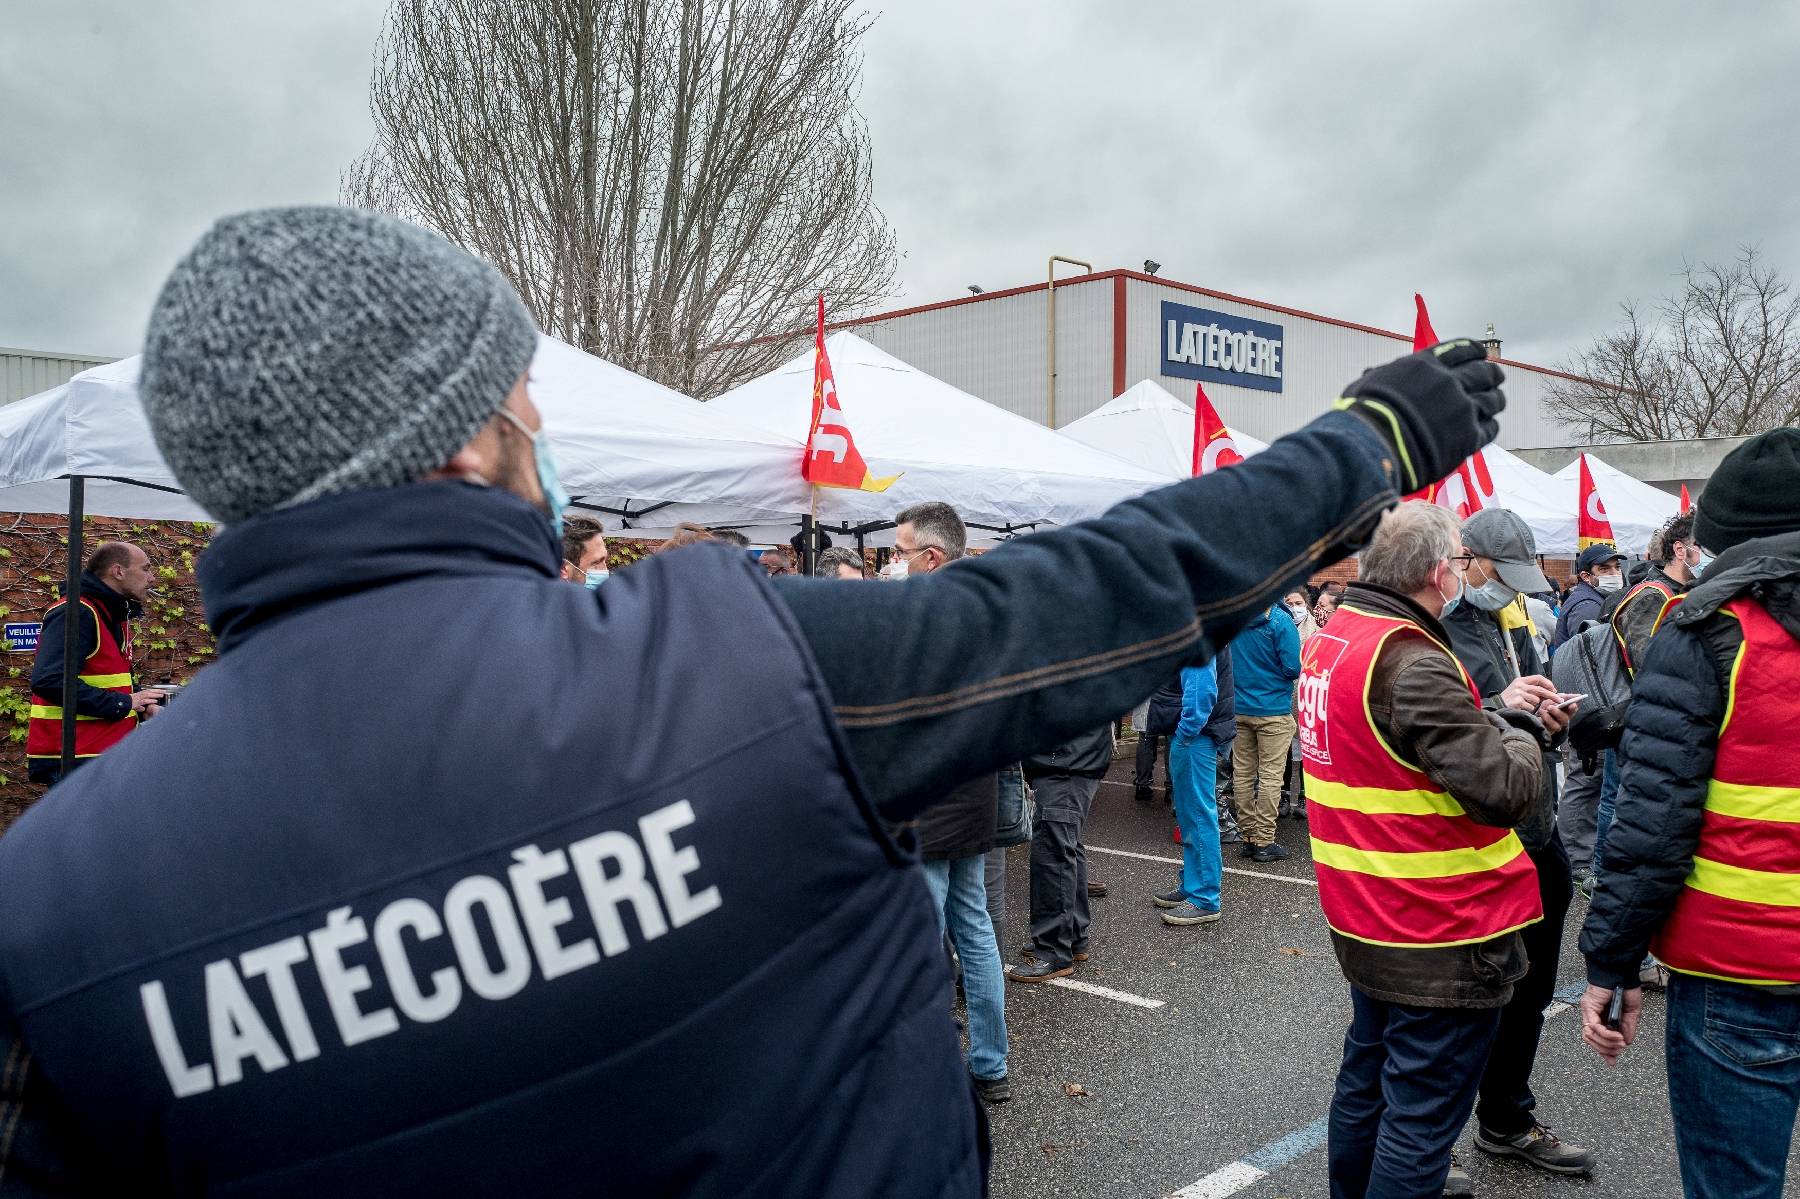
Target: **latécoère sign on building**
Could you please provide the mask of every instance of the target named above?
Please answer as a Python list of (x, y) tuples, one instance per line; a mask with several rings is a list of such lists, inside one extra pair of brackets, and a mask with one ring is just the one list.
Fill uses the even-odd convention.
[(1275, 324), (1165, 301), (1161, 305), (1162, 333), (1162, 373), (1166, 376), (1222, 383), (1260, 390), (1281, 392), (1283, 372), (1283, 327)]

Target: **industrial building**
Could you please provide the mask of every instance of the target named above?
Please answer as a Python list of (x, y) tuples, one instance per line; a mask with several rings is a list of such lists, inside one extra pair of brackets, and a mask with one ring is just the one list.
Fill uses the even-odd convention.
[[(1198, 380), (1228, 425), (1267, 441), (1293, 431), (1326, 409), (1344, 384), (1370, 366), (1410, 351), (1412, 336), (1119, 268), (863, 317), (845, 324), (882, 349), (940, 379), (1022, 416), (1059, 428), (1085, 415), (1141, 380), (1152, 379), (1177, 396), (1190, 400)], [(1568, 438), (1544, 407), (1549, 387), (1563, 372), (1500, 358), (1507, 372), (1508, 407), (1502, 418), (1499, 443), (1509, 449), (1562, 445)], [(1499, 357), (1500, 344), (1488, 327), (1490, 354)]]
[(81, 371), (115, 360), (110, 358), (9, 348), (0, 348), (0, 404), (7, 404), (57, 387)]

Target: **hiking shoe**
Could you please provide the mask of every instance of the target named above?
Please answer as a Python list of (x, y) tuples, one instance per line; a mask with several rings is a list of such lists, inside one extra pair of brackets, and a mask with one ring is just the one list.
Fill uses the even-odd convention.
[(1449, 1170), (1442, 1191), (1443, 1196), (1458, 1199), (1469, 1199), (1476, 1194), (1472, 1179), (1463, 1168), (1454, 1150), (1451, 1154)]
[(1073, 963), (1060, 966), (1034, 958), (1026, 964), (1008, 967), (1005, 973), (1008, 979), (1016, 982), (1033, 984), (1044, 983), (1052, 979), (1072, 976), (1074, 972)]
[(1278, 805), (1277, 819), (1292, 818), (1294, 811), (1294, 805), (1291, 797), (1285, 790), (1281, 795)]
[(1640, 984), (1645, 990), (1666, 991), (1670, 975), (1670, 971), (1653, 957), (1647, 955), (1641, 964), (1639, 974)]
[(1107, 893), (1107, 886), (1104, 881), (1090, 880), (1086, 885), (1087, 896), (1095, 898), (1105, 897)]
[(1184, 888), (1178, 887), (1169, 891), (1152, 895), (1152, 902), (1156, 907), (1166, 909), (1176, 908), (1186, 902), (1186, 894)]
[(1563, 1142), (1541, 1123), (1534, 1123), (1530, 1129), (1511, 1137), (1501, 1137), (1478, 1125), (1473, 1143), (1481, 1150), (1494, 1155), (1515, 1157), (1541, 1169), (1558, 1174), (1585, 1174), (1591, 1171), (1595, 1161), (1594, 1155), (1590, 1150)]
[(1253, 858), (1259, 848), (1254, 844), (1246, 841), (1242, 845), (1240, 852), (1240, 857), (1248, 859)]
[(1256, 847), (1251, 859), (1258, 863), (1266, 863), (1288, 859), (1291, 855), (1287, 849), (1278, 844), (1270, 843), (1270, 844)]
[(1161, 918), (1164, 923), (1173, 926), (1185, 926), (1216, 922), (1220, 917), (1219, 911), (1202, 909), (1189, 902), (1184, 902), (1162, 913)]
[(1148, 787), (1136, 787), (1134, 790), (1134, 797), (1137, 802), (1144, 803), (1152, 802), (1154, 797), (1152, 788)]
[(1592, 900), (1597, 881), (1596, 877), (1591, 874), (1585, 874), (1577, 882), (1576, 887), (1585, 900)]
[(1012, 1097), (1009, 1078), (1006, 1074), (996, 1079), (984, 1079), (971, 1077), (979, 1098), (990, 1105), (1009, 1101)]

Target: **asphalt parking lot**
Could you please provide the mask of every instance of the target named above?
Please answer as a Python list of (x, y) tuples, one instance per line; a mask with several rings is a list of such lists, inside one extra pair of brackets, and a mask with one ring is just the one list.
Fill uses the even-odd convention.
[[(1086, 835), (1091, 875), (1108, 883), (1109, 895), (1093, 901), (1092, 954), (1073, 979), (1117, 994), (1009, 983), (1007, 1009), (1014, 1101), (990, 1109), (994, 1146), (992, 1189), (996, 1196), (1058, 1195), (1124, 1199), (1315, 1196), (1327, 1193), (1324, 1121), (1351, 1007), (1313, 887), (1304, 822), (1283, 820), (1278, 837), (1295, 855), (1286, 862), (1254, 866), (1228, 846), (1220, 923), (1176, 929), (1162, 924), (1148, 896), (1171, 885), (1177, 854), (1167, 805), (1134, 801), (1127, 762), (1119, 762), (1098, 796)], [(1557, 1011), (1547, 1023), (1533, 1080), (1540, 1118), (1566, 1139), (1595, 1149), (1600, 1163), (1590, 1179), (1557, 1177), (1476, 1151), (1466, 1130), (1457, 1152), (1483, 1196), (1680, 1196), (1662, 1055), (1662, 996), (1649, 995), (1639, 1041), (1612, 1070), (1580, 1042), (1575, 1011)], [(1027, 846), (1009, 851), (1004, 957), (1013, 962), (1028, 936)], [(1583, 979), (1575, 941), (1586, 907), (1577, 894), (1558, 975), (1565, 988)], [(1790, 1158), (1790, 1179), (1800, 1179), (1799, 1155)]]

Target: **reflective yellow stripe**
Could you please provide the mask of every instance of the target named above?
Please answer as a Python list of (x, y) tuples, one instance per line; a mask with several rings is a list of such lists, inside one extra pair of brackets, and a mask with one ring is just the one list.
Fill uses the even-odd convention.
[(1451, 817), (1465, 815), (1465, 810), (1449, 794), (1427, 790), (1392, 790), (1368, 787), (1356, 787), (1336, 782), (1323, 781), (1309, 774), (1306, 781), (1307, 797), (1326, 807), (1371, 814), (1435, 815)]
[[(61, 721), (64, 710), (59, 706), (49, 706), (34, 704), (29, 709), (29, 719), (43, 719)], [(104, 719), (96, 716), (77, 714), (76, 722), (92, 721)]]
[(1437, 878), (1485, 872), (1505, 865), (1525, 851), (1515, 833), (1509, 832), (1502, 839), (1487, 847), (1415, 852), (1367, 851), (1313, 838), (1314, 861), (1339, 869), (1383, 878)]
[(133, 681), (130, 673), (120, 673), (116, 674), (92, 675), (83, 674), (78, 676), (80, 682), (102, 689), (111, 689), (131, 686)]
[(1783, 872), (1758, 871), (1697, 857), (1685, 885), (1697, 890), (1735, 901), (1786, 907), (1800, 907), (1800, 875)]
[(1800, 789), (1757, 786), (1726, 783), (1714, 779), (1710, 782), (1705, 804), (1706, 809), (1730, 817), (1786, 823), (1800, 823)]

